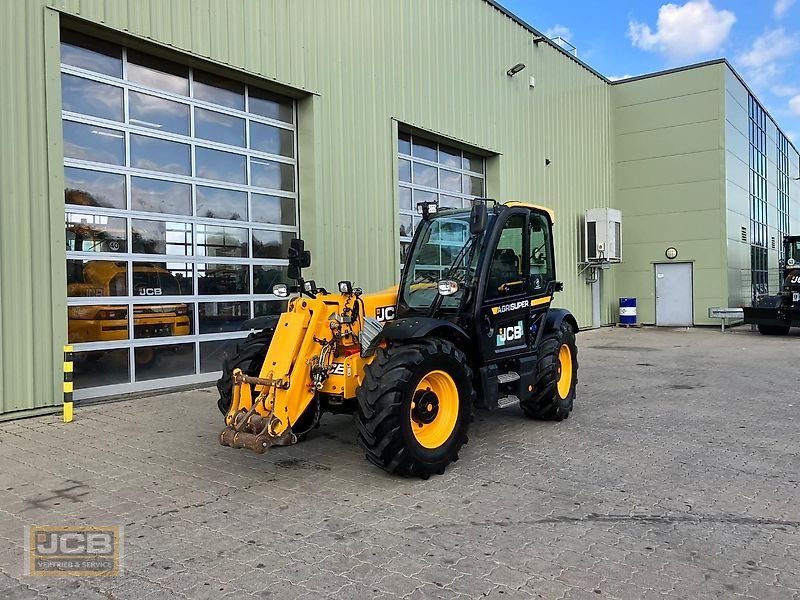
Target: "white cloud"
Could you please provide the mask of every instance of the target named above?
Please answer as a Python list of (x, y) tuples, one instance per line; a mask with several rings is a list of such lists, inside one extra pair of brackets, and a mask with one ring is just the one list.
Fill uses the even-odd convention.
[(570, 29), (565, 26), (558, 24), (545, 31), (544, 35), (549, 38), (553, 38), (560, 37), (567, 40), (570, 40), (572, 36)]
[(743, 69), (746, 78), (753, 87), (762, 92), (768, 90), (779, 96), (793, 96), (798, 93), (793, 85), (788, 85), (780, 80), (789, 67), (789, 59), (800, 50), (800, 40), (797, 35), (789, 34), (782, 27), (767, 31), (753, 41), (752, 45), (748, 50), (737, 57), (736, 64)]
[(627, 74), (620, 76), (608, 76), (609, 81), (617, 81), (627, 79), (633, 77), (635, 77), (635, 75)]
[(785, 97), (794, 96), (800, 94), (800, 87), (795, 86), (791, 85), (781, 84), (777, 84), (772, 87), (771, 92), (780, 97)]
[(737, 61), (746, 67), (760, 68), (776, 62), (776, 61), (787, 58), (800, 49), (800, 41), (796, 36), (788, 35), (783, 28), (777, 28), (763, 34), (754, 41), (749, 51), (741, 55)]
[(800, 116), (800, 93), (789, 100), (789, 108), (795, 115)]
[(664, 54), (673, 59), (690, 59), (719, 50), (728, 37), (737, 17), (732, 11), (715, 9), (709, 0), (689, 0), (684, 5), (670, 4), (663, 4), (659, 10), (656, 30), (654, 33), (648, 24), (635, 21), (629, 22), (628, 34), (634, 46), (647, 51), (656, 51)]
[(782, 18), (791, 7), (794, 4), (795, 0), (777, 0), (773, 8), (774, 17), (779, 19)]

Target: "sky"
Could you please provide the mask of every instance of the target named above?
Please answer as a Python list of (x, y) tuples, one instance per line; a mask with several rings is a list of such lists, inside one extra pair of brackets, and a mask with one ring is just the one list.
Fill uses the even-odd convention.
[(565, 2), (538, 0), (499, 0), (500, 4), (549, 37), (561, 36), (577, 48), (578, 56), (596, 70), (613, 80), (723, 57), (729, 61), (745, 80), (787, 136), (800, 146), (800, 0), (678, 0), (669, 3), (658, 0), (572, 0)]

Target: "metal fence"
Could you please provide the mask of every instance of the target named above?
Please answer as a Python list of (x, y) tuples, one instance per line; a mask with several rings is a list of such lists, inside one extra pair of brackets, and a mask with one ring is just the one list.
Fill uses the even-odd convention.
[(779, 293), (782, 287), (782, 270), (776, 268), (763, 271), (740, 270), (737, 282), (731, 281), (731, 292), (734, 293), (738, 290), (738, 297), (731, 297), (729, 302), (730, 306), (753, 306), (760, 297), (770, 295), (775, 295)]

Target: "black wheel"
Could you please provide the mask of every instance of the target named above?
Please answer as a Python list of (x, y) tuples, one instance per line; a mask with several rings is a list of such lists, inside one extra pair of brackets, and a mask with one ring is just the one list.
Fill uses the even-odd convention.
[(789, 326), (763, 325), (758, 325), (757, 327), (759, 332), (763, 335), (776, 336), (781, 336), (788, 335), (790, 328)]
[(159, 356), (159, 349), (156, 347), (143, 347), (135, 350), (134, 358), (136, 366), (139, 368), (148, 368), (154, 365)]
[(369, 461), (390, 473), (427, 478), (432, 474), (443, 474), (447, 466), (458, 459), (458, 452), (466, 441), (475, 392), (472, 383), (472, 372), (468, 365), (466, 355), (449, 342), (436, 337), (378, 350), (376, 359), (366, 367), (364, 381), (357, 391), (358, 409), (356, 417), (359, 443), (364, 449)]
[(219, 409), (224, 416), (232, 404), (233, 381), (232, 376), (234, 370), (238, 368), (248, 375), (254, 376), (258, 375), (267, 353), (268, 348), (274, 334), (274, 328), (269, 328), (262, 331), (252, 333), (237, 345), (235, 352), (230, 356), (224, 359), (221, 378), (216, 382), (220, 397), (217, 404)]
[(574, 331), (568, 323), (562, 322), (560, 328), (545, 332), (540, 344), (535, 387), (531, 396), (521, 401), (521, 407), (527, 416), (537, 419), (559, 421), (567, 418), (572, 410), (576, 392), (578, 363), (577, 358), (577, 350)]

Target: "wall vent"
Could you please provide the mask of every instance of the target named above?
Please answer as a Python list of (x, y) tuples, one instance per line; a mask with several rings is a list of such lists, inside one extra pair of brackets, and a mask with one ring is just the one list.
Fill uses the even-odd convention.
[(771, 247), (774, 251), (776, 248), (776, 241), (775, 237), (771, 237)]
[(741, 229), (741, 241), (743, 242), (747, 242), (747, 228), (744, 226), (742, 226)]

